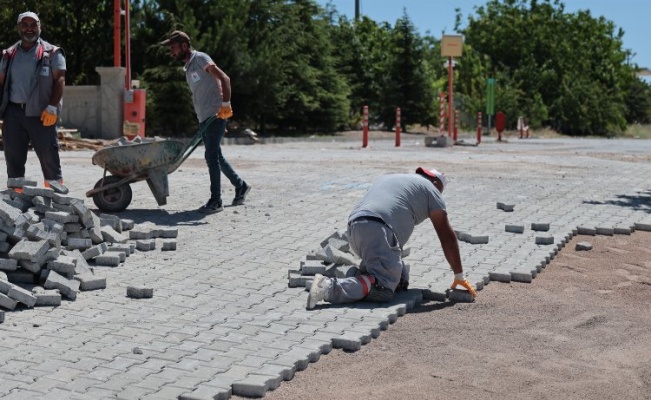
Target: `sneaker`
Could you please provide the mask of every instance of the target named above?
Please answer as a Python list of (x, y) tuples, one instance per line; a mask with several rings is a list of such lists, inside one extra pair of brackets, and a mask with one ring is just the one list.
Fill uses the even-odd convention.
[(211, 199), (203, 206), (198, 209), (199, 212), (205, 214), (212, 214), (220, 212), (224, 210), (224, 209), (220, 200), (213, 200)]
[(317, 273), (314, 278), (310, 290), (307, 300), (307, 309), (313, 309), (319, 301), (325, 300), (329, 290), (329, 286), (327, 285), (329, 278)]
[(375, 302), (380, 302), (378, 303), (388, 302), (392, 300), (394, 296), (394, 291), (388, 288), (384, 287), (378, 283), (377, 283), (372, 286), (370, 291), (368, 295), (362, 301)]
[(51, 188), (57, 193), (63, 194), (67, 194), (69, 193), (69, 189), (63, 184), (63, 180), (45, 180), (43, 185), (47, 188)]
[(236, 188), (235, 192), (235, 196), (233, 200), (232, 205), (235, 206), (244, 204), (245, 199), (247, 194), (248, 194), (252, 187), (244, 182), (240, 188)]

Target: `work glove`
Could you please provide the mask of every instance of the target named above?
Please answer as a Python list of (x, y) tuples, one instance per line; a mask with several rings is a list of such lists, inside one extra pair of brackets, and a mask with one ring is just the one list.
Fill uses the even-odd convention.
[(230, 101), (226, 102), (222, 102), (222, 104), (220, 108), (217, 113), (217, 117), (221, 119), (227, 119), (233, 116), (233, 111), (231, 106)]
[(470, 294), (474, 297), (476, 297), (476, 291), (467, 279), (464, 278), (463, 273), (458, 273), (460, 274), (455, 274), (454, 280), (451, 286), (451, 289), (455, 289), (457, 285), (460, 285), (469, 291)]
[(57, 107), (50, 105), (48, 105), (44, 111), (42, 113), (40, 118), (43, 123), (44, 126), (53, 126), (51, 125), (57, 124), (56, 123), (58, 119), (57, 111)]

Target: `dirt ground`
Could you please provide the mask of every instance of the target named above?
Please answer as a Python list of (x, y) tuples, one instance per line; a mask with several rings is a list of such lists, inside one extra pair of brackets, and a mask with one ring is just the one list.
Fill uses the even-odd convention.
[[(266, 396), (268, 400), (291, 399), (355, 399), (565, 399), (651, 399), (651, 232), (636, 232), (629, 236), (576, 236), (531, 284), (490, 282), (472, 304), (427, 302), (400, 318), (376, 339), (355, 353), (334, 350)], [(576, 242), (592, 242), (593, 250), (575, 251)]]

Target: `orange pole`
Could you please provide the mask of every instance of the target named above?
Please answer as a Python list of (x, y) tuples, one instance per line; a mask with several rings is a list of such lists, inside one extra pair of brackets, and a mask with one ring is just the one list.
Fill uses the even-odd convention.
[(401, 141), (400, 143), (401, 125), (401, 112), (400, 108), (396, 108), (396, 124), (395, 135), (396, 133), (395, 140), (395, 145), (396, 147), (400, 147)]
[(125, 56), (126, 78), (126, 88), (128, 91), (131, 87), (131, 81), (130, 48), (130, 0), (126, 0), (125, 3)]
[(362, 147), (365, 148), (368, 146), (368, 127), (369, 129), (368, 122), (368, 106), (364, 106), (363, 109), (363, 143)]
[(459, 111), (457, 110), (455, 110), (454, 128), (453, 141), (456, 143), (458, 135), (459, 116)]
[(121, 13), (120, 0), (114, 0), (114, 67), (121, 67)]

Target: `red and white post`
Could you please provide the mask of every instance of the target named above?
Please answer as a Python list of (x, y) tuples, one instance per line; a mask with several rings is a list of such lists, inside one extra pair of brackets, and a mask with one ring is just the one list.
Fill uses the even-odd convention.
[(368, 120), (368, 106), (364, 106), (363, 109), (363, 143), (362, 147), (365, 148), (368, 146), (368, 131), (369, 127)]
[(482, 123), (482, 112), (478, 112), (477, 121), (477, 132), (476, 130), (477, 136), (477, 144), (479, 144), (481, 143)]
[(442, 135), (445, 130), (445, 110), (446, 100), (445, 102), (446, 94), (444, 93), (440, 93), (439, 98), (440, 96), (440, 116), (439, 133)]
[(396, 108), (396, 114), (395, 135), (395, 145), (396, 147), (400, 147), (401, 121), (401, 112), (400, 108)]
[(453, 140), (456, 144), (458, 136), (459, 116), (459, 112), (460, 111), (456, 110), (454, 112), (454, 119), (453, 136)]

